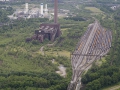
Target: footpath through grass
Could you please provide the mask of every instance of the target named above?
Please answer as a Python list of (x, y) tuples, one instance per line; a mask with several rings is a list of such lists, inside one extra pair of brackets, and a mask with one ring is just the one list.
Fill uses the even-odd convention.
[(94, 13), (101, 13), (103, 12), (99, 9), (95, 7), (85, 7), (85, 9), (89, 10)]
[(117, 85), (112, 86), (102, 89), (103, 90), (120, 90), (120, 82), (116, 84)]

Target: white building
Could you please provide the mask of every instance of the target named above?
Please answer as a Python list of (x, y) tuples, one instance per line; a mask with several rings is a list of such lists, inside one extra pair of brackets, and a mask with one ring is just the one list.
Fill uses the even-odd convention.
[(47, 3), (44, 7), (43, 3), (40, 4), (40, 7), (36, 8), (31, 8), (33, 9), (29, 8), (29, 4), (27, 3), (23, 4), (25, 5), (24, 9), (19, 10), (21, 9), (15, 11), (13, 14), (14, 15), (7, 16), (11, 19), (24, 18), (26, 19), (29, 18), (27, 19), (32, 18), (36, 18), (43, 17), (41, 18), (48, 17), (49, 18), (48, 10)]
[(13, 1), (11, 0), (0, 0), (1, 1), (3, 2), (8, 1)]

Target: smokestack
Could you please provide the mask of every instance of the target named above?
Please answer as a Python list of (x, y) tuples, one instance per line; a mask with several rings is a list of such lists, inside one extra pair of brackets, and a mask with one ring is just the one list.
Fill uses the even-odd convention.
[(47, 4), (45, 4), (45, 10), (44, 8), (45, 14), (48, 14), (48, 11)]
[(54, 0), (54, 23), (58, 23), (58, 0)]
[(43, 15), (43, 4), (42, 2), (40, 6), (41, 10), (41, 15)]
[(47, 11), (47, 4), (45, 4), (45, 8)]
[(25, 6), (25, 12), (27, 15), (28, 11), (28, 3), (26, 3)]

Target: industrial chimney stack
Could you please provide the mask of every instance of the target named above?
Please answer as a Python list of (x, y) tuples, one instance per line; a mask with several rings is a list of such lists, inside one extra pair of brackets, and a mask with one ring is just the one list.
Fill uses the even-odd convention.
[(28, 14), (28, 3), (26, 3), (25, 6), (25, 13)]
[(57, 24), (58, 22), (58, 0), (54, 0), (54, 23)]
[(45, 9), (44, 10), (45, 14), (48, 14), (48, 11), (47, 4), (45, 4)]
[[(58, 24), (58, 9), (57, 11), (58, 7), (58, 0), (54, 0), (54, 23), (48, 24), (46, 23), (40, 24), (40, 29), (39, 30), (35, 30), (35, 35), (30, 39), (26, 39), (26, 41), (31, 41), (29, 40), (33, 41), (31, 40), (37, 40), (41, 42), (43, 42), (45, 38), (46, 38), (51, 41), (53, 41), (58, 37), (60, 37), (61, 33), (60, 28), (60, 24)], [(41, 4), (41, 14), (43, 14), (43, 4)], [(46, 7), (44, 11), (47, 11), (47, 4)]]
[(39, 14), (43, 15), (43, 4), (42, 2), (40, 6), (41, 10), (41, 13)]

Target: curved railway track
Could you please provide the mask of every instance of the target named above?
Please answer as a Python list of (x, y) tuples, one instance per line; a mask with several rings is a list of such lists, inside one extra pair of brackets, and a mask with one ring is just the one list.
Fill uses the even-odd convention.
[(106, 30), (100, 25), (98, 21), (93, 22), (95, 23), (89, 25), (87, 30), (83, 36), (82, 36), (80, 41), (78, 43), (74, 52), (72, 53), (71, 58), (72, 70), (73, 72), (72, 79), (69, 85), (67, 90), (79, 90), (81, 81), (81, 76), (85, 69), (89, 67), (95, 60), (99, 59), (103, 56), (107, 54), (110, 49), (111, 45), (112, 38), (112, 34), (111, 31)]

